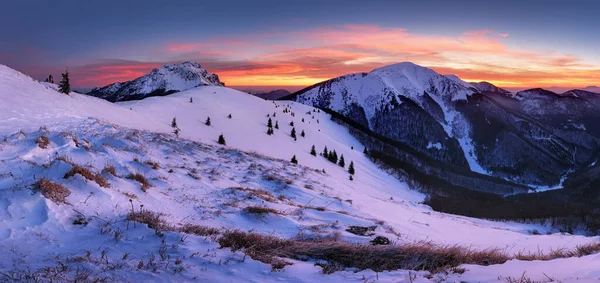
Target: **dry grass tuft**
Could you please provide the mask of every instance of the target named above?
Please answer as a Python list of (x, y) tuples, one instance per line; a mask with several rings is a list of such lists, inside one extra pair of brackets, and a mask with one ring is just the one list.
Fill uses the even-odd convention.
[(46, 149), (50, 143), (48, 136), (42, 135), (35, 141), (38, 146), (43, 149)]
[(160, 166), (158, 162), (155, 162), (150, 160), (146, 160), (145, 162), (144, 160), (144, 164), (148, 165), (150, 167), (154, 170), (156, 170), (160, 169)]
[(146, 192), (148, 188), (149, 188), (152, 186), (146, 177), (142, 174), (138, 172), (137, 173), (131, 174), (128, 175), (127, 178), (130, 179), (134, 180), (140, 183), (142, 191)]
[(275, 196), (269, 191), (262, 189), (257, 189), (242, 187), (233, 187), (229, 189), (242, 191), (248, 193), (248, 198), (250, 199), (254, 197), (256, 197), (266, 201), (274, 203), (276, 200)]
[(116, 177), (118, 177), (117, 173), (116, 172), (116, 167), (113, 165), (108, 165), (107, 163), (103, 169), (103, 171), (108, 173)]
[(249, 206), (244, 209), (244, 210), (246, 213), (262, 215), (267, 214), (276, 214), (280, 215), (283, 214), (279, 211), (275, 209), (267, 207), (259, 206)]
[(189, 234), (194, 234), (200, 236), (207, 236), (218, 235), (220, 232), (220, 230), (215, 228), (204, 226), (187, 223), (182, 226), (179, 230), (181, 232)]
[(37, 182), (35, 186), (35, 190), (40, 192), (45, 197), (58, 204), (63, 203), (67, 203), (66, 198), (70, 195), (70, 191), (62, 185), (52, 182), (46, 178), (42, 178)]
[(161, 231), (172, 231), (176, 230), (174, 227), (166, 223), (162, 218), (162, 214), (158, 213), (148, 210), (143, 209), (139, 211), (134, 211), (129, 214), (127, 220), (145, 224), (147, 224), (149, 228), (155, 229)]
[(66, 179), (75, 175), (78, 174), (82, 175), (85, 179), (96, 182), (100, 186), (105, 188), (109, 188), (110, 184), (106, 178), (99, 174), (94, 173), (92, 172), (88, 169), (76, 164), (72, 164), (72, 166), (71, 170), (66, 173), (64, 177)]

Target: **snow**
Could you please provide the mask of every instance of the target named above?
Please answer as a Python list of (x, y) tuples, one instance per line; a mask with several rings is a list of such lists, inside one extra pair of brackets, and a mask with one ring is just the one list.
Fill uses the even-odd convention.
[(438, 150), (441, 150), (443, 148), (441, 143), (437, 142), (435, 143), (429, 142), (427, 146), (427, 149), (431, 149), (434, 148)]
[[(549, 231), (545, 226), (505, 222), (497, 222), (439, 213), (422, 204), (424, 196), (374, 164), (362, 154), (362, 145), (342, 127), (330, 120), (330, 115), (300, 103), (267, 101), (232, 89), (221, 87), (201, 87), (166, 96), (113, 104), (100, 99), (76, 94), (64, 95), (0, 64), (0, 216), (0, 268), (1, 272), (34, 270), (65, 264), (74, 272), (79, 266), (111, 281), (178, 281), (209, 280), (214, 283), (244, 280), (256, 282), (314, 282), (318, 281), (339, 282), (372, 280), (389, 281), (409, 281), (411, 275), (418, 274), (417, 282), (427, 281), (428, 272), (400, 271), (376, 273), (372, 271), (346, 271), (325, 275), (310, 261), (288, 260), (294, 264), (278, 272), (271, 271), (271, 266), (246, 257), (243, 253), (222, 249), (211, 238), (166, 231), (163, 238), (147, 226), (124, 221), (133, 207), (164, 213), (164, 218), (173, 225), (193, 224), (271, 234), (283, 237), (340, 235), (342, 240), (365, 243), (372, 238), (353, 235), (344, 230), (348, 225), (377, 226), (376, 233), (399, 243), (429, 241), (442, 245), (457, 245), (479, 249), (497, 248), (508, 253), (548, 251), (555, 249), (571, 249), (579, 245), (597, 241), (597, 237), (587, 237), (564, 234), (530, 235), (530, 230)], [(468, 266), (465, 275), (452, 275), (457, 281), (496, 281), (498, 275), (511, 276), (526, 267), (533, 276), (546, 267), (553, 267), (557, 278), (595, 278), (591, 267), (599, 263), (596, 255), (582, 258), (524, 263), (514, 261), (490, 267)], [(58, 205), (29, 189), (42, 176), (69, 188), (68, 204)], [(112, 184), (109, 189), (78, 176), (62, 178), (72, 165), (56, 157), (63, 157), (102, 175)], [(346, 167), (352, 160), (357, 171), (352, 182), (346, 169), (308, 152), (313, 144), (320, 153), (325, 146), (345, 157)], [(243, 211), (249, 205), (265, 206), (281, 211), (280, 215), (255, 216)], [(124, 177), (137, 172), (145, 175), (152, 185), (145, 193), (138, 183)], [(274, 200), (265, 200), (239, 188), (261, 189), (273, 195)], [(266, 134), (267, 114), (280, 125), (272, 137)], [(72, 224), (80, 213), (91, 220), (87, 226)], [(180, 130), (179, 139), (172, 134), (171, 121), (175, 116)], [(40, 148), (35, 141), (43, 135), (51, 141), (47, 148)], [(107, 165), (115, 166), (118, 178), (102, 170)], [(292, 120), (298, 136), (296, 142), (289, 136)], [(559, 263), (567, 263), (574, 268), (559, 273)], [(217, 145), (216, 140), (222, 133), (228, 146)], [(299, 166), (288, 163), (292, 155), (297, 155)], [(160, 259), (158, 251), (166, 248), (167, 259)], [(124, 237), (116, 241), (115, 231), (122, 233)], [(211, 127), (204, 124), (207, 116), (211, 118)], [(148, 264), (154, 254), (156, 266)], [(302, 206), (324, 207), (323, 211)], [(156, 170), (147, 162), (157, 162)], [(282, 113), (286, 107), (294, 114)], [(307, 137), (299, 136), (303, 129)], [(143, 259), (143, 268), (137, 268)]]

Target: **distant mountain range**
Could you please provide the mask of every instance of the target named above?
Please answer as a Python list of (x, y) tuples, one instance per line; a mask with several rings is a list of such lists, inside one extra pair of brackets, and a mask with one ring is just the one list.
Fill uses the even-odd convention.
[[(403, 152), (395, 153), (388, 148), (386, 153), (407, 164), (421, 164), (419, 170), (430, 172), (438, 170), (441, 175), (451, 171), (466, 175), (465, 169), (483, 176), (487, 175), (517, 183), (542, 188), (560, 184), (566, 174), (588, 167), (600, 157), (600, 94), (582, 90), (573, 90), (560, 94), (538, 88), (512, 93), (486, 82), (467, 83), (454, 76), (444, 76), (430, 69), (410, 63), (401, 63), (376, 69), (370, 72), (346, 75), (320, 83), (297, 92), (285, 98), (338, 113), (356, 125), (392, 141)], [(386, 148), (370, 140), (371, 146), (378, 151)]]
[(200, 86), (224, 86), (217, 75), (208, 73), (201, 65), (195, 62), (188, 61), (180, 64), (167, 64), (159, 68), (154, 69), (148, 74), (131, 81), (111, 84), (103, 87), (93, 89), (87, 94), (97, 97), (105, 99), (112, 102), (121, 101), (136, 100), (154, 96), (161, 96), (194, 88)]
[(269, 100), (277, 100), (283, 97), (287, 96), (291, 94), (290, 92), (284, 89), (278, 89), (273, 91), (265, 92), (257, 92), (259, 93), (248, 92), (251, 94), (258, 97)]

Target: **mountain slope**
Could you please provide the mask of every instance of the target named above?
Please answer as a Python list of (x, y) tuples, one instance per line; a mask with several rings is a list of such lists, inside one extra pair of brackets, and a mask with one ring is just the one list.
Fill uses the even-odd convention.
[[(300, 91), (288, 97), (298, 102), (334, 111), (375, 132), (403, 144), (443, 164), (458, 168), (465, 168), (474, 172), (536, 187), (557, 185), (567, 173), (581, 166), (585, 166), (597, 157), (600, 141), (597, 135), (598, 127), (590, 121), (597, 119), (599, 111), (592, 111), (599, 99), (588, 95), (586, 99), (565, 95), (560, 95), (540, 89), (534, 89), (511, 94), (488, 83), (469, 84), (454, 76), (442, 76), (429, 69), (409, 63), (401, 63), (377, 69), (367, 73), (348, 75), (326, 81)], [(456, 185), (467, 185), (472, 189), (483, 190), (480, 185), (457, 182), (454, 177), (448, 177)], [(429, 168), (424, 173), (432, 172)]]
[(251, 92), (249, 93), (260, 98), (266, 99), (269, 100), (277, 100), (283, 97), (287, 96), (291, 94), (290, 92), (284, 89), (278, 89), (273, 91), (265, 92), (253, 93)]
[(155, 96), (161, 96), (201, 86), (224, 86), (216, 74), (210, 74), (196, 62), (187, 61), (179, 64), (167, 64), (159, 68), (154, 69), (148, 74), (134, 80), (120, 83), (115, 83), (104, 87), (92, 89), (88, 94), (97, 97), (105, 99), (112, 102), (142, 99), (146, 97)]
[(507, 95), (511, 95), (512, 93), (511, 92), (498, 87), (488, 82), (483, 81), (481, 82), (476, 82), (478, 83), (473, 82), (469, 84), (478, 90), (478, 91), (483, 93), (486, 92), (497, 93)]

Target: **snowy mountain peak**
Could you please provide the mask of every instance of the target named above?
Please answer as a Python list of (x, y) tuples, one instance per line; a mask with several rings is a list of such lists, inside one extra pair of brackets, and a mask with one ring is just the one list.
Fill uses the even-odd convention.
[(186, 90), (201, 86), (225, 86), (216, 74), (211, 74), (200, 66), (199, 62), (187, 61), (179, 64), (167, 64), (161, 67), (153, 69), (149, 74), (138, 78), (134, 80), (120, 83), (116, 83), (103, 87), (94, 89), (88, 94), (94, 96), (102, 98), (113, 102), (142, 99), (146, 97), (167, 95), (172, 93)]

